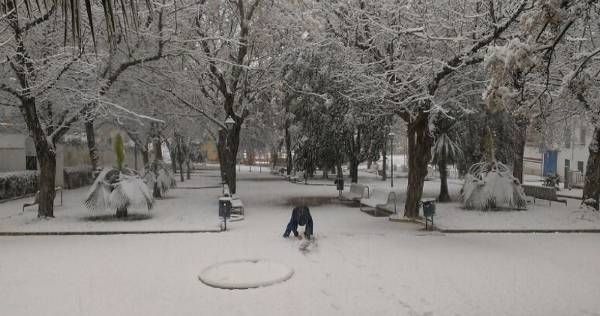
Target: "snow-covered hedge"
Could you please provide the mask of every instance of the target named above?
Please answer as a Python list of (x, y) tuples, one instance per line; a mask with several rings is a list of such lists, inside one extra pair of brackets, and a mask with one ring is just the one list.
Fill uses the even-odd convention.
[(37, 192), (38, 188), (39, 175), (37, 171), (20, 171), (18, 172), (14, 172), (0, 173), (0, 200), (23, 196)]
[(64, 189), (71, 189), (78, 188), (84, 186), (91, 185), (94, 180), (93, 174), (91, 166), (85, 165), (74, 167), (65, 167), (63, 172), (64, 180)]

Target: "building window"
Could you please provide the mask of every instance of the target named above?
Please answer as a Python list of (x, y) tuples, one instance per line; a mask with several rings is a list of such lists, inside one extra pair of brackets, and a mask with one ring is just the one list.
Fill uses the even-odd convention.
[(570, 161), (569, 159), (565, 159), (565, 170), (570, 171)]
[(586, 130), (585, 128), (581, 128), (580, 130), (579, 141), (580, 139), (580, 144), (585, 145), (586, 143)]
[(577, 169), (582, 173), (584, 172), (584, 162), (582, 161), (578, 161), (577, 165)]

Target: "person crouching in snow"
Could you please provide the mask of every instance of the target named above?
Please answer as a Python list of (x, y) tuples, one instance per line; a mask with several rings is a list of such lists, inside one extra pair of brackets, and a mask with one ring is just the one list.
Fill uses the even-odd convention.
[(313, 234), (313, 222), (308, 206), (298, 206), (293, 209), (291, 218), (283, 235), (284, 238), (290, 237), (289, 236), (292, 231), (296, 237), (300, 237), (297, 230), (298, 226), (306, 226), (304, 234), (307, 239), (310, 239)]

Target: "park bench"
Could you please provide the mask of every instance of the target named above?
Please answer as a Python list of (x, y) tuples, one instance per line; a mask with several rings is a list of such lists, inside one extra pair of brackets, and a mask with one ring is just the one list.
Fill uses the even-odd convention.
[(242, 201), (238, 195), (229, 193), (231, 192), (227, 184), (223, 184), (223, 196), (232, 198), (231, 199), (232, 213), (236, 213), (242, 215), (244, 215), (244, 206)]
[(396, 213), (397, 209), (397, 202), (396, 193), (391, 191), (384, 190), (378, 189), (374, 189), (369, 197), (360, 199), (360, 207), (361, 211), (365, 211), (366, 209), (370, 209), (381, 210), (386, 211), (390, 213)]
[[(40, 191), (37, 191), (34, 197), (34, 201), (31, 203), (24, 203), (22, 208), (22, 212), (24, 212), (24, 210), (26, 207), (35, 205), (39, 204), (39, 195)], [(60, 206), (62, 206), (63, 202), (63, 198), (62, 187), (58, 186), (56, 187), (55, 188), (55, 192), (60, 192)]]
[[(360, 204), (360, 200), (366, 197), (368, 198), (370, 194), (368, 186), (355, 183), (351, 183), (349, 192), (343, 192), (340, 197), (341, 200), (359, 202)], [(366, 190), (366, 194), (365, 196), (365, 192)]]
[(304, 181), (305, 175), (303, 171), (299, 171), (301, 172), (298, 172), (294, 175), (289, 178), (289, 181), (292, 182), (300, 182)]
[(567, 206), (567, 200), (558, 198), (556, 193), (556, 189), (553, 187), (547, 187), (528, 185), (521, 185), (524, 191), (525, 195), (533, 197), (533, 202), (535, 205), (535, 200), (538, 199), (548, 200), (550, 205), (552, 201), (564, 203)]

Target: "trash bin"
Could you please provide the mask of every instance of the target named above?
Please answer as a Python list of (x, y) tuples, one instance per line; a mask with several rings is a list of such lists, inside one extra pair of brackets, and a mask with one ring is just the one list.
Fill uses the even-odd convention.
[(435, 199), (428, 199), (426, 200), (422, 200), (423, 215), (425, 219), (425, 229), (427, 230), (429, 221), (431, 224), (431, 229), (433, 229), (433, 218), (435, 214)]
[(436, 208), (435, 204), (435, 200), (431, 199), (432, 200), (424, 200), (422, 201), (423, 213), (424, 217), (433, 217), (435, 214), (435, 208)]
[(230, 218), (231, 216), (231, 211), (232, 207), (231, 198), (229, 197), (223, 197), (219, 198), (219, 217), (226, 218)]

